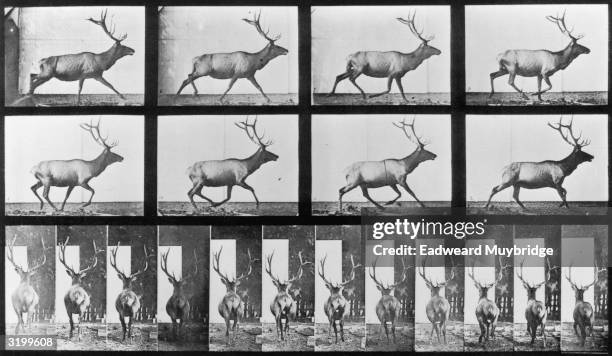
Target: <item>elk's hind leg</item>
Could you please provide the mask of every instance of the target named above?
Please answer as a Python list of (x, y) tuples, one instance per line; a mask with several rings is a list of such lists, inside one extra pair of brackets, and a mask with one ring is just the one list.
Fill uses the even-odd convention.
[(347, 185), (339, 189), (339, 210), (341, 213), (343, 209), (342, 206), (342, 199), (343, 195), (347, 193), (357, 187), (356, 185), (347, 184)]
[(490, 73), (490, 81), (491, 91), (489, 97), (490, 99), (494, 94), (494, 80), (497, 78), (505, 75), (509, 73), (508, 72), (503, 66), (500, 66), (500, 68), (498, 71)]
[(350, 75), (349, 79), (354, 86), (359, 90), (362, 95), (363, 100), (368, 98), (363, 90), (356, 82), (357, 76), (358, 78), (360, 74), (361, 76), (361, 72), (354, 72)]
[(332, 90), (328, 95), (329, 96), (335, 94), (336, 88), (339, 82), (350, 77), (350, 72), (348, 69), (347, 71), (343, 73), (338, 75), (335, 80)]
[(488, 208), (491, 202), (492, 197), (499, 192), (511, 186), (513, 184), (510, 182), (504, 182), (500, 184), (494, 187), (493, 187), (487, 202), (485, 206), (485, 208)]
[(521, 89), (516, 86), (514, 82), (515, 80), (516, 74), (512, 73), (510, 73), (509, 76), (508, 84), (512, 87), (519, 93), (520, 93), (523, 99), (529, 100), (529, 98)]
[(40, 76), (43, 74), (41, 73), (37, 74), (31, 74), (30, 79), (30, 88), (28, 94), (29, 95), (33, 95), (36, 88), (41, 85), (48, 81), (53, 77), (50, 76), (46, 77)]
[(120, 321), (122, 329), (122, 341), (125, 341), (127, 328), (126, 325), (125, 321), (123, 316), (120, 315)]
[(520, 200), (519, 201), (520, 186), (516, 185), (514, 185), (513, 188), (513, 197), (514, 199), (522, 209), (526, 209), (526, 208)]
[(78, 85), (79, 85), (78, 89), (77, 98), (77, 106), (81, 105), (80, 104), (80, 98), (84, 82), (84, 79), (80, 79)]
[(55, 211), (58, 211), (57, 207), (53, 204), (49, 198), (50, 184), (48, 183), (44, 185), (43, 195), (44, 199), (48, 202)]
[(44, 205), (44, 202), (37, 192), (38, 189), (44, 185), (39, 181), (38, 182), (31, 186), (31, 190), (32, 190), (34, 194), (40, 202), (40, 210), (42, 210)]

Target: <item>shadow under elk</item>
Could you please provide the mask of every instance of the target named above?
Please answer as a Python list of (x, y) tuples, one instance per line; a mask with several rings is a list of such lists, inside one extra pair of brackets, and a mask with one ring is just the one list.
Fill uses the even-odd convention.
[[(592, 305), (588, 302), (584, 301), (584, 293), (599, 280), (599, 274), (606, 271), (606, 268), (599, 269), (595, 263), (593, 281), (589, 284), (580, 286), (572, 279), (572, 265), (569, 266), (569, 274), (565, 276), (568, 282), (569, 282), (575, 294), (575, 304), (573, 314), (574, 321), (573, 326), (576, 336), (580, 339), (579, 343), (582, 348), (585, 343), (587, 335), (587, 327), (589, 331), (588, 335), (592, 337), (593, 346), (595, 346), (595, 337), (593, 333), (593, 329), (594, 313)], [(579, 335), (577, 328), (581, 329)]]
[(433, 332), (435, 330), (439, 344), (441, 342), (440, 333), (442, 333), (444, 343), (447, 344), (446, 335), (446, 324), (450, 316), (450, 305), (447, 299), (439, 294), (442, 287), (455, 278), (455, 265), (451, 269), (450, 277), (443, 282), (434, 282), (425, 276), (426, 270), (426, 265), (427, 257), (424, 257), (421, 268), (417, 271), (424, 281), (431, 294), (431, 297), (426, 306), (426, 314), (428, 319), (432, 325), (432, 329), (430, 335), (430, 342), (433, 343)]

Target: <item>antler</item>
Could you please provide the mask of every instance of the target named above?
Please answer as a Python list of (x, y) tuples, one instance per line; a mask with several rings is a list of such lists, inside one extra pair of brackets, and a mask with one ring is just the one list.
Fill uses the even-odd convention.
[(166, 253), (162, 253), (161, 258), (162, 256), (160, 266), (161, 269), (167, 276), (170, 279), (175, 283), (179, 282), (178, 281), (173, 272), (171, 275), (167, 269), (167, 259), (170, 251), (170, 247), (166, 252)]
[(81, 123), (80, 127), (90, 133), (95, 142), (109, 150), (116, 146), (119, 142), (115, 141), (108, 145), (106, 141), (109, 137), (102, 137), (100, 133), (99, 127), (100, 123), (100, 118), (97, 124), (93, 126), (93, 122), (91, 119), (89, 124)]
[(327, 253), (320, 261), (319, 259), (320, 268), (319, 266), (319, 271), (317, 272), (321, 278), (322, 278), (326, 285), (332, 285), (332, 284), (325, 276), (325, 265), (327, 257)]
[(422, 260), (421, 269), (417, 269), (418, 272), (425, 282), (428, 288), (433, 288), (434, 286), (431, 280), (425, 276), (426, 261), (427, 261), (428, 256), (424, 256), (426, 257)]
[(274, 250), (270, 255), (266, 256), (267, 264), (267, 266), (265, 266), (265, 270), (266, 272), (270, 277), (273, 280), (274, 284), (280, 284), (280, 282), (279, 278), (274, 276), (271, 271), (271, 265), (274, 253), (276, 252)]
[(116, 263), (116, 258), (118, 250), (120, 246), (120, 241), (118, 241), (117, 245), (112, 251), (111, 249), (110, 263), (117, 273), (120, 274), (123, 278), (127, 278), (126, 274), (118, 268), (117, 264)]
[(406, 19), (404, 19), (400, 17), (397, 18), (398, 21), (403, 24), (408, 26), (412, 33), (417, 37), (423, 42), (426, 43), (434, 39), (434, 35), (432, 35), (426, 38), (422, 37), (423, 29), (420, 32), (416, 29), (414, 20), (416, 15), (416, 10), (412, 13), (412, 17), (410, 13), (409, 13)]
[(574, 282), (573, 281), (571, 276), (573, 264), (570, 264), (569, 269), (569, 275), (570, 276), (566, 275), (566, 278), (570, 284), (571, 284), (574, 289), (585, 290), (586, 290), (595, 284), (599, 279), (599, 273), (605, 272), (607, 268), (598, 268), (596, 260), (594, 262), (594, 275), (593, 280), (590, 284), (580, 287)]
[(378, 287), (383, 288), (385, 288), (384, 284), (379, 280), (376, 277), (376, 266), (378, 258), (375, 258), (374, 262), (373, 263), (369, 272), (369, 275)]
[[(246, 120), (241, 122), (235, 123), (236, 126), (245, 131), (249, 139), (254, 143), (258, 145), (263, 148), (270, 146), (273, 142), (271, 139), (265, 142), (261, 142), (264, 137), (265, 133), (261, 135), (258, 135), (256, 129), (257, 117), (256, 115), (254, 120), (250, 125), (248, 122), (248, 115)], [(249, 128), (252, 130), (252, 134), (250, 133)]]
[(97, 255), (105, 250), (101, 249), (98, 249), (94, 240), (92, 240), (92, 242), (94, 254), (92, 263), (87, 267), (79, 270), (78, 274), (84, 275), (91, 270), (96, 267), (98, 261), (97, 256)]
[(213, 270), (219, 275), (221, 279), (224, 283), (228, 283), (230, 282), (229, 278), (220, 271), (219, 264), (220, 257), (223, 247), (221, 247), (218, 252), (214, 253), (213, 254)]
[(523, 259), (520, 264), (520, 275), (517, 271), (517, 276), (519, 279), (523, 284), (524, 288), (528, 289), (529, 288), (534, 288), (536, 289), (543, 285), (548, 279), (550, 275), (550, 270), (547, 274), (547, 277), (542, 282), (535, 284), (531, 284), (524, 279), (523, 274), (523, 269), (524, 259)]
[(29, 272), (33, 272), (37, 270), (44, 265), (45, 265), (46, 261), (46, 255), (45, 251), (52, 249), (52, 247), (46, 247), (44, 241), (44, 239), (41, 235), (40, 241), (41, 239), (42, 251), (42, 257), (40, 261), (35, 265), (27, 270), (29, 270)]
[(193, 264), (195, 269), (186, 275), (182, 275), (182, 277), (181, 279), (183, 282), (191, 279), (198, 275), (198, 263), (197, 254), (195, 250), (195, 248), (193, 252), (194, 258)]
[(67, 271), (70, 276), (75, 275), (77, 274), (72, 267), (68, 266), (68, 265), (65, 260), (65, 249), (69, 241), (70, 237), (71, 236), (67, 236), (66, 240), (62, 243), (58, 243), (60, 248), (59, 255), (59, 261), (63, 264)]
[(454, 265), (454, 261), (451, 257), (451, 272), (450, 277), (443, 282), (442, 283), (438, 282), (436, 286), (439, 287), (444, 286), (450, 281), (454, 279), (455, 275), (456, 266)]
[(100, 16), (100, 20), (95, 20), (92, 18), (86, 19), (89, 21), (101, 27), (104, 32), (113, 40), (116, 42), (120, 43), (121, 42), (127, 38), (127, 34), (123, 34), (118, 38), (114, 37), (115, 27), (112, 23), (111, 25), (112, 29), (109, 31), (106, 24), (107, 10), (108, 9), (106, 9), (101, 12)]
[(253, 264), (254, 263), (260, 259), (252, 258), (250, 251), (250, 249), (247, 249), (247, 253), (249, 260), (248, 268), (247, 272), (242, 274), (238, 277), (237, 276), (236, 281), (240, 281), (246, 278), (252, 274), (253, 270), (252, 266)]
[(298, 251), (298, 256), (300, 264), (298, 271), (298, 274), (294, 276), (287, 280), (287, 283), (292, 283), (302, 278), (303, 273), (303, 268), (305, 265), (312, 264), (312, 262), (306, 261), (304, 261), (302, 255), (302, 251)]
[(500, 269), (498, 274), (493, 282), (487, 284), (483, 284), (479, 281), (476, 280), (474, 276), (474, 270), (475, 260), (472, 264), (471, 268), (471, 272), (468, 271), (468, 276), (473, 280), (477, 287), (478, 288), (487, 287), (485, 288), (490, 288), (494, 286), (498, 283), (500, 282), (503, 277), (503, 272), (505, 269), (511, 267), (508, 265), (503, 263), (503, 261), (502, 256), (499, 256)]
[(560, 31), (574, 41), (576, 41), (583, 37), (583, 35), (575, 36), (572, 35), (573, 27), (571, 31), (567, 29), (565, 22), (565, 16), (566, 10), (563, 11), (563, 15), (561, 18), (552, 16), (546, 16), (546, 19), (556, 24)]
[[(582, 133), (577, 137), (574, 136), (572, 127), (573, 123), (573, 116), (569, 124), (562, 124), (562, 116), (556, 126), (548, 122), (548, 126), (559, 132), (562, 137), (564, 141), (576, 148), (579, 149), (586, 146), (590, 144), (590, 140), (581, 140)], [(563, 135), (563, 129), (567, 129), (568, 134)], [(572, 143), (569, 139), (570, 136), (573, 142)]]
[[(416, 116), (414, 116), (412, 122), (410, 123), (406, 123), (405, 121), (405, 117), (401, 122), (395, 123), (394, 121), (393, 125), (401, 129), (409, 140), (414, 143), (418, 145), (418, 147), (422, 149), (424, 146), (428, 144), (428, 142), (423, 142), (420, 137), (416, 134), (414, 127), (416, 118)], [(410, 134), (407, 130), (407, 128), (410, 128), (411, 132)]]
[(471, 268), (471, 272), (469, 269), (468, 271), (468, 276), (472, 279), (475, 284), (476, 287), (478, 288), (482, 288), (482, 285), (479, 281), (478, 282), (474, 276), (474, 273), (475, 259), (472, 263)]
[(281, 35), (279, 34), (275, 36), (272, 38), (268, 37), (269, 29), (268, 30), (264, 32), (261, 27), (260, 23), (261, 11), (259, 11), (259, 13), (253, 15), (253, 20), (251, 20), (244, 18), (242, 20), (252, 25), (256, 28), (257, 32), (267, 40), (272, 43), (280, 39)]
[(355, 264), (354, 257), (354, 255), (352, 254), (350, 255), (351, 263), (351, 271), (349, 275), (349, 279), (347, 280), (343, 280), (341, 284), (339, 285), (344, 286), (350, 283), (356, 278), (355, 271), (355, 270), (363, 265), (359, 264)]
[(17, 238), (17, 234), (16, 236), (15, 234), (11, 242), (8, 246), (8, 255), (7, 257), (8, 259), (14, 267), (15, 269), (19, 271), (19, 273), (23, 273), (24, 269), (14, 261), (14, 254), (13, 250), (14, 244)]
[(149, 266), (148, 259), (149, 261), (149, 258), (155, 256), (153, 255), (148, 254), (146, 244), (143, 244), (144, 256), (145, 264), (144, 262), (144, 267), (136, 272), (131, 274), (129, 278), (133, 278), (144, 273), (148, 270)]

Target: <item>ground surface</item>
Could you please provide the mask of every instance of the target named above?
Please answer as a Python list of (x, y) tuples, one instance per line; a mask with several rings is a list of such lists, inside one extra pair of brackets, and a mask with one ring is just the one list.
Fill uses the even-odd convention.
[(485, 209), (486, 202), (467, 202), (468, 214), (477, 215), (605, 215), (607, 211), (607, 202), (568, 202), (571, 208), (559, 207), (559, 202), (523, 202), (527, 209), (523, 209), (514, 202), (492, 202), (489, 208)]
[(298, 214), (298, 203), (274, 202), (269, 203), (265, 202), (261, 202), (258, 209), (255, 203), (245, 202), (229, 202), (221, 206), (212, 209), (207, 202), (195, 202), (200, 211), (195, 212), (190, 202), (158, 202), (158, 214), (162, 216), (180, 216), (184, 215), (211, 216), (247, 216), (251, 215), (258, 216), (294, 216)]
[(331, 336), (329, 336), (329, 323), (317, 323), (315, 327), (315, 351), (363, 351), (362, 342), (365, 338), (365, 325), (362, 323), (344, 321), (344, 333), (345, 341), (342, 342), (338, 331), (338, 343), (335, 343), (335, 335), (333, 329), (331, 331)]
[(256, 336), (262, 333), (261, 324), (257, 323), (247, 323), (241, 322), (238, 329), (235, 333), (235, 335), (232, 339), (232, 332), (230, 329), (230, 343), (227, 344), (225, 335), (226, 327), (224, 323), (213, 323), (209, 324), (209, 351), (261, 351), (261, 345), (256, 343)]
[(511, 93), (509, 92), (495, 93), (493, 97), (489, 100), (489, 93), (477, 92), (466, 93), (466, 104), (469, 105), (555, 105), (607, 105), (608, 99), (608, 92), (570, 92), (560, 93), (556, 92), (542, 94), (543, 101), (539, 101), (536, 96), (532, 96), (528, 92), (529, 100), (523, 99), (519, 93), (515, 92)]
[(271, 102), (267, 103), (264, 97), (259, 94), (229, 94), (224, 98), (224, 102), (219, 102), (222, 92), (217, 95), (205, 94), (200, 94), (196, 96), (191, 94), (182, 94), (178, 96), (171, 94), (160, 94), (158, 97), (158, 105), (163, 106), (178, 106), (203, 105), (210, 106), (233, 105), (297, 105), (298, 103), (298, 94), (265, 94), (270, 98)]
[[(404, 101), (400, 93), (390, 93), (374, 98), (363, 99), (360, 94), (336, 94), (332, 95), (324, 94), (313, 94), (313, 104), (318, 105), (450, 105), (450, 93), (406, 93), (406, 96), (409, 102)], [(368, 95), (373, 93), (367, 93)]]
[(547, 343), (545, 348), (541, 333), (541, 329), (537, 328), (536, 338), (533, 346), (531, 343), (531, 337), (527, 332), (527, 323), (515, 323), (513, 332), (514, 348), (515, 351), (558, 351), (560, 347), (561, 327), (561, 322), (547, 321), (545, 330)]
[[(7, 103), (7, 106), (77, 106), (77, 94), (36, 94), (32, 96), (24, 95), (19, 97), (18, 99), (11, 103)], [(81, 99), (80, 106), (140, 106), (144, 105), (144, 95), (140, 94), (124, 94), (126, 100), (121, 99), (120, 97), (114, 94), (82, 94)]]
[[(31, 327), (25, 326), (25, 332), (20, 329), (18, 334), (15, 333), (16, 323), (5, 324), (5, 335), (55, 335), (55, 329), (52, 334), (48, 334), (48, 329), (51, 324), (47, 323), (42, 323), (32, 322)], [(51, 327), (54, 328), (54, 326)]]
[(464, 324), (464, 347), (466, 352), (480, 351), (491, 352), (507, 351), (509, 352), (514, 350), (513, 341), (513, 323), (509, 322), (498, 322), (495, 331), (495, 338), (490, 338), (488, 342), (484, 341), (481, 343), (478, 342), (480, 335), (480, 328), (478, 324)]
[(314, 327), (312, 323), (299, 323), (292, 321), (289, 324), (289, 328), (284, 341), (281, 340), (276, 331), (276, 324), (272, 323), (266, 323), (262, 324), (262, 351), (314, 351), (314, 345), (310, 346), (307, 345), (308, 337), (314, 335)]
[(207, 336), (208, 332), (206, 326), (198, 323), (187, 322), (182, 326), (182, 331), (178, 339), (175, 339), (172, 332), (172, 323), (158, 323), (159, 338), (158, 343), (158, 347), (159, 351), (204, 351), (208, 349)]
[(131, 339), (126, 336), (126, 340), (122, 342), (123, 331), (120, 323), (112, 323), (107, 325), (108, 334), (107, 337), (108, 350), (123, 351), (157, 351), (158, 347), (156, 338), (150, 332), (157, 332), (157, 325), (150, 323), (134, 323), (132, 326), (132, 332)]
[(440, 338), (441, 342), (439, 344), (434, 330), (433, 338), (429, 337), (432, 330), (432, 323), (419, 323), (415, 324), (415, 350), (418, 351), (434, 352), (445, 351), (451, 351), (462, 352), (464, 349), (464, 329), (463, 322), (457, 321), (447, 321), (446, 334), (447, 343), (445, 345), (441, 333)]
[(80, 341), (77, 336), (76, 328), (72, 339), (69, 339), (69, 334), (70, 328), (69, 324), (57, 324), (57, 337), (58, 350), (82, 350), (86, 351), (107, 350), (108, 346), (106, 341), (106, 337), (98, 335), (98, 330), (105, 332), (106, 330), (106, 325), (98, 323), (84, 323), (81, 327), (81, 334)]
[[(6, 215), (31, 216), (143, 216), (143, 203), (137, 202), (102, 202), (100, 203), (93, 203), (84, 209), (80, 209), (81, 203), (67, 203), (63, 211), (59, 212), (55, 211), (47, 204), (45, 204), (43, 210), (39, 209), (40, 203), (6, 203), (5, 207)], [(57, 204), (62, 205), (61, 202)]]
[(390, 332), (389, 337), (390, 343), (388, 343), (384, 328), (379, 324), (367, 324), (366, 349), (367, 352), (376, 351), (414, 351), (414, 323), (396, 323), (396, 343), (393, 343), (392, 335)]
[(374, 205), (368, 202), (353, 202), (343, 201), (343, 208), (341, 213), (338, 209), (338, 202), (312, 202), (312, 211), (313, 215), (362, 215), (362, 208), (368, 209), (364, 214), (371, 215), (446, 215), (450, 213), (450, 202), (424, 202), (427, 208), (421, 208), (419, 204), (413, 201), (407, 202), (403, 201), (389, 206), (386, 206), (384, 210), (377, 209)]
[[(568, 351), (591, 352), (607, 352), (608, 348), (607, 348), (609, 337), (608, 323), (604, 320), (596, 320), (594, 324), (593, 337), (587, 336), (584, 346), (580, 346), (580, 340), (576, 335), (573, 328), (573, 323), (562, 323), (561, 336), (561, 351)], [(578, 327), (578, 331), (580, 334), (580, 330)]]

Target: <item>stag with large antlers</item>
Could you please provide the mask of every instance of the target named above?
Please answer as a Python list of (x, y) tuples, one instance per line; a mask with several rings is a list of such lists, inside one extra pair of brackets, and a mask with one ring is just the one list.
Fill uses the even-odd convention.
[(431, 293), (431, 297), (426, 306), (426, 315), (432, 325), (432, 329), (430, 335), (430, 341), (433, 342), (433, 332), (435, 330), (439, 344), (441, 342), (440, 337), (440, 333), (442, 333), (444, 342), (446, 345), (446, 324), (450, 315), (450, 305), (447, 299), (439, 294), (442, 287), (455, 278), (455, 265), (451, 269), (450, 277), (443, 282), (435, 282), (426, 276), (426, 265), (427, 257), (424, 257), (422, 263), (422, 267), (417, 271), (424, 281)]
[(183, 82), (180, 87), (176, 95), (179, 95), (186, 86), (191, 84), (194, 90), (194, 95), (199, 94), (194, 82), (198, 78), (205, 76), (209, 76), (216, 79), (229, 79), (230, 81), (227, 89), (218, 101), (222, 102), (226, 95), (230, 90), (238, 79), (245, 78), (249, 80), (253, 85), (264, 97), (268, 103), (271, 101), (258, 83), (255, 78), (255, 73), (263, 68), (273, 59), (279, 56), (288, 54), (288, 50), (275, 44), (280, 39), (280, 35), (269, 37), (269, 31), (263, 31), (260, 22), (261, 12), (253, 16), (252, 20), (244, 18), (242, 20), (255, 27), (256, 31), (269, 43), (263, 49), (255, 53), (250, 53), (242, 51), (227, 53), (221, 53), (205, 54), (192, 58), (193, 70)]
[[(226, 327), (226, 338), (228, 346), (231, 340), (235, 339), (235, 334), (238, 329), (239, 321), (244, 315), (244, 304), (241, 297), (237, 292), (237, 288), (241, 283), (244, 280), (252, 274), (253, 270), (253, 265), (258, 259), (252, 257), (251, 254), (250, 249), (247, 249), (248, 261), (247, 271), (239, 276), (238, 277), (230, 278), (220, 270), (220, 257), (223, 248), (221, 247), (217, 252), (213, 254), (213, 270), (219, 275), (221, 282), (226, 286), (226, 293), (218, 305), (218, 311), (225, 321)], [(230, 323), (233, 319), (232, 332), (232, 336), (230, 340)]]
[(504, 168), (502, 175), (502, 183), (493, 188), (485, 208), (489, 207), (492, 197), (499, 192), (511, 186), (514, 188), (513, 197), (521, 208), (526, 209), (522, 202), (519, 199), (520, 188), (530, 189), (551, 188), (556, 190), (562, 200), (560, 207), (570, 208), (566, 199), (567, 191), (562, 186), (565, 179), (582, 163), (592, 161), (594, 156), (581, 150), (586, 146), (590, 144), (590, 140), (583, 140), (580, 134), (577, 138), (573, 132), (573, 120), (568, 124), (563, 124), (562, 117), (556, 125), (548, 123), (550, 127), (559, 133), (564, 141), (573, 147), (572, 151), (568, 156), (561, 160), (557, 161), (548, 160), (540, 162), (514, 162)]
[[(232, 158), (221, 160), (198, 161), (188, 168), (186, 173), (192, 182), (193, 186), (188, 192), (188, 196), (193, 207), (197, 212), (198, 209), (194, 201), (194, 195), (201, 197), (210, 203), (213, 208), (219, 206), (230, 200), (233, 187), (237, 185), (251, 192), (256, 202), (256, 206), (259, 207), (259, 201), (255, 193), (255, 189), (246, 183), (246, 179), (263, 165), (268, 162), (277, 160), (279, 156), (267, 150), (273, 141), (263, 141), (263, 135), (258, 134), (256, 126), (257, 122), (257, 116), (251, 124), (247, 116), (247, 120), (234, 124), (239, 128), (244, 131), (249, 139), (258, 146), (257, 151), (249, 157), (242, 159)], [(211, 187), (227, 186), (227, 197), (223, 200), (219, 202), (215, 202), (201, 193), (204, 186)]]
[[(120, 246), (120, 242), (118, 242), (116, 247), (111, 251), (110, 260), (110, 264), (117, 273), (118, 278), (123, 282), (123, 289), (117, 297), (115, 301), (115, 307), (118, 313), (123, 333), (122, 341), (125, 341), (127, 332), (127, 337), (131, 339), (132, 331), (132, 322), (137, 313), (140, 308), (140, 297), (132, 290), (132, 282), (149, 269), (149, 264), (148, 259), (153, 255), (149, 255), (147, 249), (146, 245), (143, 245), (144, 255), (144, 267), (133, 273), (126, 273), (119, 268), (116, 260), (118, 251)], [(127, 326), (126, 325), (125, 318), (129, 318)]]
[(414, 151), (406, 157), (399, 159), (387, 159), (380, 161), (361, 161), (353, 163), (344, 170), (345, 177), (347, 184), (343, 187), (339, 189), (339, 209), (342, 213), (342, 198), (346, 193), (360, 186), (363, 196), (380, 209), (383, 210), (383, 206), (372, 199), (369, 194), (368, 189), (373, 188), (389, 187), (398, 195), (393, 199), (384, 205), (390, 205), (394, 203), (402, 196), (397, 186), (398, 184), (419, 203), (421, 207), (426, 207), (416, 196), (408, 185), (406, 181), (407, 176), (422, 163), (426, 161), (435, 159), (437, 155), (425, 149), (426, 143), (416, 133), (414, 128), (415, 124), (415, 117), (411, 123), (407, 123), (405, 119), (398, 123), (394, 123), (416, 147)]
[(170, 247), (166, 252), (161, 254), (161, 270), (165, 273), (173, 287), (173, 293), (166, 303), (166, 311), (170, 317), (172, 324), (173, 338), (177, 339), (180, 337), (184, 322), (189, 318), (190, 308), (189, 298), (185, 294), (184, 286), (193, 279), (198, 273), (198, 263), (197, 254), (194, 249), (193, 254), (194, 259), (193, 262), (194, 269), (190, 273), (182, 274), (181, 277), (177, 278), (174, 273), (169, 271), (167, 265), (168, 256), (170, 252)]
[[(38, 181), (30, 187), (34, 194), (40, 202), (40, 209), (43, 210), (44, 202), (37, 192), (39, 188), (43, 187), (43, 197), (51, 206), (56, 211), (63, 211), (65, 204), (75, 186), (79, 186), (91, 192), (89, 200), (81, 206), (81, 210), (91, 204), (95, 191), (89, 184), (90, 180), (98, 176), (110, 165), (114, 163), (123, 161), (123, 157), (110, 150), (117, 145), (117, 142), (107, 144), (107, 138), (102, 136), (99, 129), (100, 121), (95, 125), (91, 121), (88, 125), (84, 123), (79, 126), (90, 134), (94, 141), (98, 144), (103, 147), (103, 151), (94, 159), (89, 161), (81, 159), (43, 161), (32, 167), (31, 172)], [(49, 198), (49, 194), (51, 186), (58, 187), (67, 187), (66, 195), (59, 210)]]
[(348, 302), (344, 296), (343, 291), (345, 287), (354, 281), (356, 277), (355, 270), (361, 266), (361, 264), (356, 264), (354, 258), (353, 254), (350, 255), (351, 269), (348, 279), (343, 279), (342, 282), (333, 282), (325, 277), (325, 266), (327, 255), (319, 261), (318, 275), (321, 277), (330, 293), (329, 298), (325, 301), (324, 310), (329, 322), (328, 336), (331, 337), (331, 331), (333, 327), (335, 335), (335, 343), (338, 344), (338, 333), (340, 333), (341, 341), (344, 342), (344, 318), (348, 316), (349, 310)]
[(302, 278), (304, 266), (312, 263), (303, 260), (302, 251), (299, 251), (298, 256), (300, 265), (297, 274), (285, 280), (280, 279), (272, 273), (272, 260), (274, 255), (274, 251), (266, 257), (267, 264), (264, 269), (271, 279), (274, 285), (277, 289), (277, 293), (273, 300), (271, 301), (270, 306), (271, 313), (274, 315), (276, 323), (277, 335), (284, 341), (289, 328), (289, 323), (290, 319), (295, 319), (297, 307), (297, 305), (289, 293), (290, 288), (294, 282), (298, 281)]
[(406, 73), (415, 69), (421, 65), (421, 63), (432, 56), (441, 54), (440, 50), (428, 44), (435, 36), (423, 37), (423, 30), (418, 31), (415, 25), (415, 21), (416, 11), (406, 18), (396, 18), (400, 23), (408, 26), (413, 35), (418, 38), (421, 42), (417, 49), (409, 53), (403, 53), (396, 51), (359, 51), (348, 56), (346, 67), (346, 71), (336, 77), (335, 82), (330, 95), (335, 94), (338, 83), (348, 78), (351, 82), (360, 92), (364, 100), (368, 98), (363, 89), (356, 83), (356, 79), (362, 74), (370, 77), (379, 78), (387, 78), (387, 90), (376, 94), (372, 94), (368, 97), (372, 98), (387, 94), (391, 91), (392, 82), (395, 81), (404, 101), (409, 101), (405, 95), (401, 80)]
[(134, 54), (136, 52), (131, 48), (121, 44), (127, 38), (127, 34), (120, 35), (119, 37), (115, 37), (114, 32), (114, 25), (111, 24), (111, 30), (106, 24), (107, 10), (101, 12), (99, 21), (92, 18), (87, 19), (87, 20), (101, 27), (103, 31), (114, 43), (111, 48), (101, 53), (83, 52), (75, 54), (71, 54), (47, 57), (39, 61), (40, 73), (36, 74), (31, 74), (29, 95), (33, 95), (36, 88), (51, 79), (56, 78), (62, 81), (79, 81), (79, 86), (76, 105), (80, 105), (80, 97), (84, 81), (87, 79), (94, 79), (110, 89), (125, 100), (125, 97), (118, 91), (103, 77), (103, 73), (114, 65), (116, 61), (125, 56)]
[[(492, 97), (494, 93), (494, 79), (509, 74), (508, 84), (519, 93), (525, 100), (530, 98), (519, 88), (514, 83), (516, 76), (529, 77), (537, 77), (537, 81), (538, 91), (532, 94), (542, 100), (541, 95), (553, 88), (549, 78), (558, 71), (566, 69), (569, 64), (580, 55), (590, 53), (590, 49), (577, 43), (582, 36), (573, 35), (567, 28), (565, 22), (565, 10), (562, 17), (548, 16), (546, 18), (558, 27), (562, 34), (566, 35), (570, 40), (569, 44), (562, 50), (554, 52), (547, 50), (507, 50), (497, 56), (497, 61), (499, 65), (499, 70), (490, 74), (491, 93), (489, 97)], [(542, 90), (542, 80), (544, 80), (548, 88)]]
[(407, 278), (407, 270), (413, 266), (406, 266), (404, 259), (401, 259), (402, 265), (402, 274), (400, 280), (393, 284), (385, 283), (380, 280), (376, 277), (376, 269), (377, 259), (375, 259), (369, 271), (369, 275), (376, 285), (378, 290), (381, 292), (381, 297), (376, 306), (376, 313), (378, 318), (381, 323), (381, 337), (383, 328), (389, 345), (390, 341), (389, 328), (390, 327), (393, 338), (393, 343), (396, 344), (395, 322), (401, 310), (401, 304), (398, 299), (392, 294), (397, 286), (405, 282)]
[(42, 248), (40, 259), (32, 266), (25, 268), (16, 261), (13, 248), (17, 237), (16, 234), (8, 246), (8, 253), (7, 258), (20, 278), (20, 281), (17, 287), (11, 295), (11, 301), (18, 320), (15, 330), (15, 334), (19, 334), (20, 330), (25, 332), (25, 325), (22, 314), (27, 313), (27, 320), (28, 328), (30, 332), (35, 310), (39, 301), (39, 297), (36, 291), (32, 285), (32, 278), (46, 263), (46, 251), (52, 249), (52, 247), (46, 247), (42, 236), (40, 240)]
[[(589, 334), (592, 338), (593, 345), (595, 345), (595, 338), (593, 332), (593, 326), (594, 314), (592, 305), (588, 302), (584, 301), (584, 293), (599, 280), (599, 274), (607, 270), (604, 268), (598, 268), (595, 260), (593, 281), (586, 285), (579, 285), (572, 279), (572, 269), (573, 265), (569, 265), (569, 274), (565, 276), (575, 293), (575, 305), (573, 313), (574, 322), (573, 327), (576, 335), (580, 340), (580, 346), (583, 347), (585, 343), (587, 335), (587, 329), (589, 329)], [(579, 335), (577, 328), (581, 329)]]
[(97, 248), (94, 240), (92, 240), (93, 250), (93, 257), (91, 263), (84, 268), (77, 270), (73, 267), (68, 265), (65, 259), (65, 251), (70, 239), (69, 235), (64, 242), (59, 244), (59, 260), (66, 269), (66, 272), (72, 280), (71, 286), (64, 297), (64, 304), (68, 315), (70, 326), (70, 331), (69, 338), (73, 338), (74, 326), (73, 317), (75, 313), (79, 315), (77, 331), (79, 341), (81, 337), (81, 329), (80, 327), (86, 312), (90, 305), (90, 297), (88, 293), (82, 286), (83, 278), (97, 266), (98, 260), (97, 255), (105, 251)]

